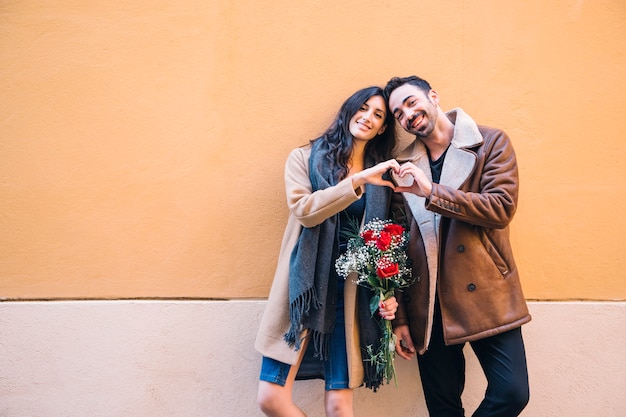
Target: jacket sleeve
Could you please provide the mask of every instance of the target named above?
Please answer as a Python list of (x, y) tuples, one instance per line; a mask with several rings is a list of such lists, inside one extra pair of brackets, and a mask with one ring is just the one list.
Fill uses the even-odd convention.
[(362, 196), (361, 188), (354, 190), (351, 178), (346, 178), (334, 186), (313, 192), (309, 176), (309, 166), (310, 146), (293, 150), (288, 157), (285, 168), (285, 184), (288, 208), (294, 217), (305, 227), (313, 227), (318, 225), (328, 218), (340, 212)]
[(470, 177), (477, 178), (477, 183), (466, 184), (459, 189), (455, 189), (441, 184), (434, 184), (430, 198), (426, 203), (426, 208), (447, 217), (475, 225), (491, 228), (504, 228), (512, 221), (517, 205), (519, 183), (518, 178), (518, 169), (514, 149), (507, 135), (502, 130), (493, 129), (485, 138), (485, 142), (477, 151), (477, 170), (481, 170), (479, 176), (475, 173)]

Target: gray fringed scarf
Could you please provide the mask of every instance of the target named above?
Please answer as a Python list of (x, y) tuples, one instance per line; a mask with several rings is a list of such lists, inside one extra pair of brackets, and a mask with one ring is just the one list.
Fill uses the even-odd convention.
[[(323, 359), (328, 358), (328, 337), (334, 325), (334, 306), (332, 302), (337, 297), (337, 283), (336, 276), (331, 270), (338, 255), (338, 214), (329, 218), (319, 225), (311, 228), (303, 228), (298, 240), (292, 252), (290, 262), (289, 289), (290, 317), (291, 327), (283, 338), (298, 351), (301, 345), (300, 333), (306, 328), (311, 332), (314, 346), (314, 355)], [(338, 176), (338, 171), (329, 155), (328, 145), (323, 139), (313, 142), (309, 164), (309, 175), (313, 192), (336, 185)], [(376, 350), (380, 343), (381, 330), (376, 320), (371, 318), (369, 312), (369, 301), (373, 293), (367, 288), (359, 286), (357, 298), (359, 315), (360, 344), (364, 359), (366, 346), (373, 346)], [(391, 190), (386, 187), (373, 186), (367, 183), (365, 192), (366, 204), (365, 223), (376, 217), (383, 219), (387, 217), (389, 208)], [(382, 382), (371, 363), (363, 360), (366, 387), (376, 391)], [(365, 167), (372, 166), (374, 161), (368, 160)]]
[[(303, 228), (291, 255), (289, 273), (290, 328), (285, 337), (290, 346), (295, 346), (296, 350), (300, 349), (301, 342), (300, 335), (303, 329), (311, 330), (315, 351), (315, 357), (328, 358), (328, 336), (334, 324), (333, 301), (337, 294), (337, 285), (336, 280), (329, 279), (338, 250), (337, 234), (338, 214), (326, 219), (323, 223), (311, 228)], [(309, 164), (309, 175), (313, 193), (337, 184), (338, 170), (331, 159), (326, 141), (318, 140), (313, 142)]]

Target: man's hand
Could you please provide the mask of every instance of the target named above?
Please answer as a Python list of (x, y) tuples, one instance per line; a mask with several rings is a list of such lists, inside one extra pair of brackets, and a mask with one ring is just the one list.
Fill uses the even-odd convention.
[(401, 325), (394, 328), (394, 333), (397, 338), (396, 349), (396, 353), (401, 357), (407, 360), (411, 360), (411, 359), (416, 353), (412, 339), (410, 335), (409, 329), (408, 325)]
[(432, 191), (432, 184), (423, 171), (412, 163), (408, 162), (399, 167), (398, 176), (402, 178), (409, 176), (413, 178), (413, 183), (409, 186), (395, 187), (395, 192), (409, 192), (425, 198), (429, 198)]

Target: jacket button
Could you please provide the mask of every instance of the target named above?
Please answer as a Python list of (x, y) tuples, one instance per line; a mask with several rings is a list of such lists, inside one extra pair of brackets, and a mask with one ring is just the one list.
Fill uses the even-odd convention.
[(476, 287), (476, 285), (472, 283), (470, 283), (469, 285), (468, 283), (467, 289), (470, 291), (475, 291)]
[(466, 250), (465, 249), (464, 245), (460, 244), (462, 245), (458, 245), (457, 250), (457, 252), (462, 253)]

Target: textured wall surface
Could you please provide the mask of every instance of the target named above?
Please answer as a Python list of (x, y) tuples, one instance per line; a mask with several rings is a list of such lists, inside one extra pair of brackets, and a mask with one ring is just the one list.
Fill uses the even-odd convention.
[(625, 146), (626, 119), (620, 113), (626, 106), (626, 3), (622, 0), (434, 1), (322, 0), (302, 2), (221, 0), (105, 1), (0, 1), (0, 299), (182, 298), (261, 298), (267, 296), (286, 218), (282, 173), (287, 152), (315, 137), (327, 127), (344, 98), (363, 86), (385, 83), (391, 76), (417, 73), (429, 80), (439, 93), (443, 109), (461, 106), (480, 123), (504, 128), (514, 141), (521, 169), (520, 206), (512, 226), (512, 238), (527, 298), (549, 300), (624, 300), (626, 260), (621, 249), (626, 222), (614, 219), (626, 205)]
[[(261, 416), (255, 404), (260, 358), (252, 346), (265, 301), (196, 302), (192, 301), (119, 301), (75, 302), (0, 302), (0, 417), (220, 417)], [(523, 417), (588, 416), (623, 417), (626, 413), (623, 394), (626, 390), (626, 362), (623, 347), (626, 343), (626, 303), (532, 302), (529, 307), (534, 320), (523, 329), (528, 357), (532, 398)], [(355, 411), (358, 416), (388, 416), (390, 408), (395, 416), (426, 416), (415, 362), (397, 360), (399, 387), (384, 386), (376, 395), (362, 388), (356, 391)], [(323, 384), (319, 381), (296, 382), (295, 399), (311, 417), (323, 417)], [(464, 399), (468, 415), (477, 406), (486, 384), (472, 350), (468, 351), (468, 374)]]

